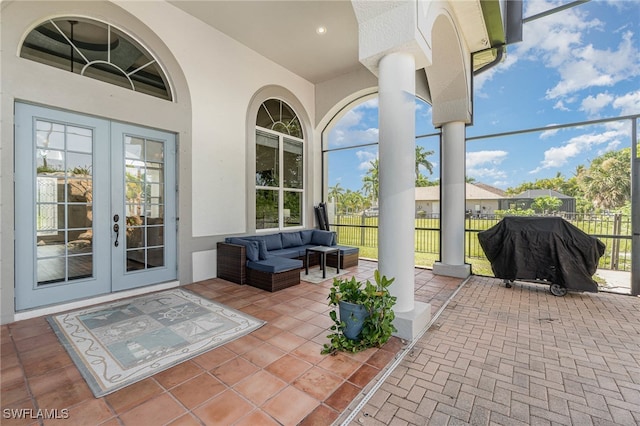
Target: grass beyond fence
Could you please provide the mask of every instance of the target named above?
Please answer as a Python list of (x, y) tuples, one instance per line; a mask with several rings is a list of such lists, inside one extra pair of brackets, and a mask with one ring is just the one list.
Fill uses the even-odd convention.
[[(631, 271), (631, 217), (622, 215), (581, 215), (575, 214), (562, 217), (586, 233), (600, 239), (606, 246), (605, 254), (600, 259), (599, 268), (626, 271)], [(360, 247), (360, 257), (378, 259), (378, 217), (367, 217), (360, 215), (338, 215), (331, 225), (331, 229), (336, 231), (339, 244)], [(465, 261), (471, 264), (473, 273), (481, 275), (493, 275), (490, 265), (478, 241), (477, 233), (490, 228), (499, 222), (502, 217), (496, 216), (466, 218), (465, 227)], [(415, 265), (420, 266), (432, 267), (434, 262), (439, 260), (440, 240), (440, 218), (415, 218)]]

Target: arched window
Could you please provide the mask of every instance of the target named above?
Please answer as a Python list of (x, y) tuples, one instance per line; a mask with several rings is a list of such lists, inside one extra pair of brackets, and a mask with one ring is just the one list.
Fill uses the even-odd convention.
[(255, 178), (256, 192), (256, 229), (278, 229), (289, 227), (302, 226), (304, 185), (304, 163), (303, 159), (304, 145), (303, 134), (299, 119), (289, 105), (278, 99), (267, 99), (260, 107), (257, 115), (256, 126), (256, 174)]
[(64, 17), (49, 20), (39, 25), (30, 32), (25, 39), (20, 52), (21, 57), (62, 69), (167, 100), (173, 100), (166, 76), (157, 62), (149, 52), (132, 38), (109, 24), (86, 18)]

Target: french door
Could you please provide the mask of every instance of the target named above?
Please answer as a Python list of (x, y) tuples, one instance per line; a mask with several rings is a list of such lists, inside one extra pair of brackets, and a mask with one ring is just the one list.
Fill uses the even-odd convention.
[(167, 132), (16, 102), (15, 157), (15, 271), (16, 309), (20, 310), (60, 303), (176, 279), (175, 135)]

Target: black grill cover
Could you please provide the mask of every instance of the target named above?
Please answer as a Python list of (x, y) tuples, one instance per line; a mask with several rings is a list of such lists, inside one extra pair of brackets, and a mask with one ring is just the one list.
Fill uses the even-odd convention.
[(581, 291), (598, 292), (598, 285), (592, 278), (596, 270), (599, 259), (604, 253), (605, 245), (598, 239), (589, 235), (560, 217), (506, 217), (491, 228), (478, 233), (479, 242), (491, 264), (494, 275), (498, 278), (512, 280), (544, 280), (564, 286), (568, 289)]

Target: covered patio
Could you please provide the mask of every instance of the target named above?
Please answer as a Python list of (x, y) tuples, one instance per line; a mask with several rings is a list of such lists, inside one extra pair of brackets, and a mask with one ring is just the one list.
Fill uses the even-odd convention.
[[(354, 354), (320, 355), (330, 323), (326, 295), (330, 280), (320, 284), (305, 283), (274, 293), (215, 279), (189, 284), (188, 289), (268, 321), (266, 325), (251, 334), (107, 396), (96, 400), (43, 316), (2, 326), (1, 376), (3, 425), (55, 424), (35, 417), (38, 409), (69, 410), (64, 424), (199, 425), (234, 425), (427, 424), (438, 425), (456, 422), (471, 424), (633, 424), (640, 422), (639, 329), (640, 298), (610, 293), (570, 293), (562, 299), (551, 295), (546, 286), (518, 282), (508, 290), (498, 278), (473, 276), (467, 280), (437, 276), (427, 269), (415, 269), (415, 298), (434, 307), (434, 320), (429, 329), (413, 343), (394, 338), (383, 347)], [(349, 272), (360, 279), (371, 278), (377, 263), (363, 260)]]
[[(327, 294), (331, 279), (319, 284), (304, 283), (273, 293), (245, 285), (239, 285), (215, 278), (190, 284), (186, 288), (203, 296), (267, 321), (266, 325), (250, 334), (104, 397), (95, 398), (70, 357), (56, 337), (44, 316), (2, 326), (1, 376), (3, 424), (12, 425), (40, 424), (40, 419), (35, 418), (38, 409), (68, 409), (68, 422), (75, 424), (114, 424), (147, 425), (173, 424), (244, 425), (283, 425), (308, 424), (327, 425), (338, 419), (357, 396), (385, 372), (408, 342), (393, 337), (384, 347), (353, 354), (320, 355), (332, 322), (328, 314)], [(444, 305), (461, 283), (462, 279), (437, 276), (427, 269), (415, 269), (415, 299), (433, 305), (434, 312)], [(349, 274), (361, 279), (372, 279), (377, 262), (361, 261), (358, 267), (350, 268)], [(12, 409), (24, 417), (11, 416)]]

